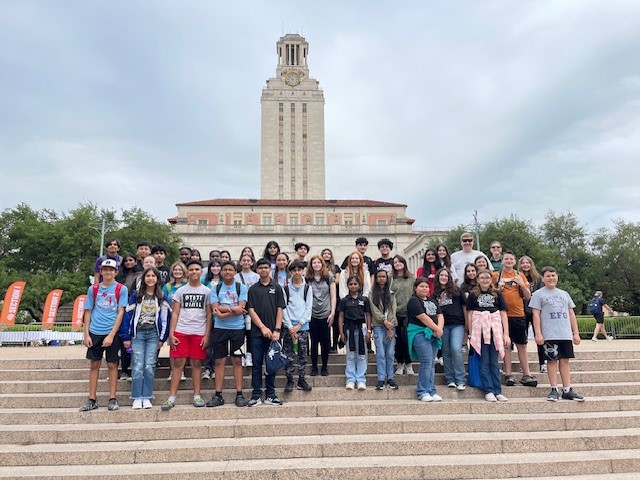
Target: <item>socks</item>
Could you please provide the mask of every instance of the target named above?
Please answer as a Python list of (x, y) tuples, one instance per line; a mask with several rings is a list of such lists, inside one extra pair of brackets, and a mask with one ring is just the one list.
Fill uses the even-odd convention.
[(170, 395), (168, 399), (170, 401), (174, 403), (175, 403), (176, 399), (176, 396), (174, 396)]
[(571, 387), (563, 387), (563, 391), (564, 393), (568, 393), (571, 389)]

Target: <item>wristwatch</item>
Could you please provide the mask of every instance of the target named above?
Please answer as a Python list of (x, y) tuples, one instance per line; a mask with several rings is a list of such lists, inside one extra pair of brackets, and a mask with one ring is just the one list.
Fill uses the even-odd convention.
[(274, 331), (279, 333), (280, 331), (281, 333), (281, 328), (275, 328)]

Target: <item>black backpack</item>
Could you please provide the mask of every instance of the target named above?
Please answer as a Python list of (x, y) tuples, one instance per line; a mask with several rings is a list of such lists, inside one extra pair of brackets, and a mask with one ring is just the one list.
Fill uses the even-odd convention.
[[(289, 285), (285, 285), (287, 286), (282, 287), (285, 294), (286, 302), (287, 306), (289, 304), (290, 296), (290, 294)], [(305, 302), (306, 302), (307, 296), (309, 289), (309, 285), (310, 284), (306, 283), (304, 284), (304, 288), (303, 297)]]
[[(220, 281), (216, 286), (216, 294), (218, 297), (224, 282)], [(235, 282), (236, 290), (239, 299), (241, 289), (241, 285), (239, 282)]]

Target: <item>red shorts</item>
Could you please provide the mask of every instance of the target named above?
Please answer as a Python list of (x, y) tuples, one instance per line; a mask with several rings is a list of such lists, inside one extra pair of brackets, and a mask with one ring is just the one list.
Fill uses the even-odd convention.
[(189, 334), (183, 334), (179, 332), (175, 332), (175, 336), (179, 341), (175, 351), (171, 345), (170, 352), (170, 358), (187, 358), (199, 360), (206, 360), (206, 349), (202, 349), (200, 345), (204, 337), (204, 336)]

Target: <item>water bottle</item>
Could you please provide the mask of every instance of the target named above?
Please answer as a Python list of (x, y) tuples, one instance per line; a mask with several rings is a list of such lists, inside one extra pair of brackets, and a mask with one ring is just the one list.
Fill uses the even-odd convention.
[(132, 353), (132, 349), (133, 348), (130, 347), (126, 348), (125, 352), (126, 350), (126, 354), (127, 353), (131, 354)]
[(299, 342), (297, 338), (293, 341), (292, 348), (294, 353), (297, 354), (298, 352), (299, 346)]

